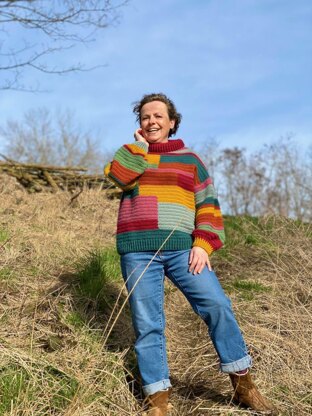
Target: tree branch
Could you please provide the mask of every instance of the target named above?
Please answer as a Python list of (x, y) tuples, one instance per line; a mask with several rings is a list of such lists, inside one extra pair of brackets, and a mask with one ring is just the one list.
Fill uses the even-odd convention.
[[(18, 25), (21, 30), (21, 41), (25, 46), (14, 46), (20, 44), (14, 36), (0, 37), (0, 55), (3, 59), (0, 66), (0, 71), (7, 73), (7, 79), (0, 85), (0, 89), (25, 89), (21, 82), (24, 72), (26, 68), (48, 74), (65, 74), (75, 71), (89, 71), (106, 65), (101, 64), (86, 68), (82, 63), (73, 63), (63, 68), (51, 67), (47, 62), (48, 56), (76, 46), (81, 43), (91, 42), (96, 31), (104, 29), (116, 22), (119, 16), (119, 9), (127, 4), (129, 0), (64, 0), (60, 2), (56, 0), (45, 1), (39, 0), (0, 0), (0, 32), (9, 34)], [(27, 40), (27, 32), (39, 32), (37, 38), (42, 39), (43, 46), (38, 50), (38, 44), (30, 45)], [(54, 47), (56, 41), (60, 46)], [(12, 40), (14, 45), (9, 44)], [(25, 90), (32, 90), (31, 87)]]

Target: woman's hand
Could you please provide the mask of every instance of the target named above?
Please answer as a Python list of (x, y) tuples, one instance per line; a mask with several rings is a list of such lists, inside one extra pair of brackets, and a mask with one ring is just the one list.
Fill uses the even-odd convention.
[(147, 141), (144, 137), (142, 133), (142, 129), (140, 128), (139, 128), (135, 131), (134, 136), (135, 140), (140, 142), (144, 142), (148, 144), (149, 146), (149, 143)]
[(202, 272), (202, 271), (207, 264), (209, 271), (213, 271), (210, 262), (209, 257), (207, 253), (203, 248), (197, 246), (193, 246), (191, 250), (189, 260), (189, 272), (192, 272), (194, 275)]

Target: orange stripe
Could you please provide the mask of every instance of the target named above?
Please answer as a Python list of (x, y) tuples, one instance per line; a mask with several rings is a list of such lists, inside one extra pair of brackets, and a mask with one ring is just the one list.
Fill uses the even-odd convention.
[(170, 186), (164, 185), (140, 185), (140, 195), (149, 196), (156, 196), (159, 202), (176, 203), (186, 206), (190, 209), (194, 211), (195, 209), (195, 205), (194, 196), (193, 192), (188, 192), (190, 191), (185, 190), (178, 186), (168, 185)]
[[(110, 173), (123, 183), (131, 183), (134, 178), (138, 176), (138, 173), (133, 171), (133, 170), (127, 168), (122, 165), (116, 160), (114, 160), (111, 167)], [(132, 180), (130, 179), (133, 178)]]
[(223, 225), (223, 221), (221, 215), (220, 217), (216, 217), (212, 215), (203, 215), (197, 214), (196, 217), (196, 223), (199, 224), (205, 224), (203, 223), (213, 224), (221, 226)]

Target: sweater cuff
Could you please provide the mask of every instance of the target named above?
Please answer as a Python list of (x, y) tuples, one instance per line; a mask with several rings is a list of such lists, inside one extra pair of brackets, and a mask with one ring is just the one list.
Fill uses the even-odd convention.
[(194, 241), (192, 245), (194, 248), (195, 246), (203, 248), (208, 254), (209, 255), (211, 255), (214, 250), (213, 246), (210, 243), (203, 239), (199, 237), (195, 237)]
[(149, 148), (149, 145), (147, 143), (143, 142), (135, 141), (136, 142), (130, 144), (133, 144), (139, 147), (144, 151), (147, 153)]

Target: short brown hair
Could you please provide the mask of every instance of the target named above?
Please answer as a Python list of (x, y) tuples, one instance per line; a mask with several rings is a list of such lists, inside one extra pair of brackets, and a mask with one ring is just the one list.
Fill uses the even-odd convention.
[(175, 125), (169, 132), (169, 137), (177, 132), (182, 118), (181, 114), (177, 112), (176, 108), (172, 100), (169, 99), (165, 94), (161, 93), (150, 93), (152, 94), (147, 94), (143, 96), (141, 100), (134, 103), (133, 111), (136, 115), (136, 120), (140, 123), (141, 110), (144, 105), (150, 102), (155, 101), (159, 101), (164, 103), (167, 107), (169, 119), (175, 121)]

